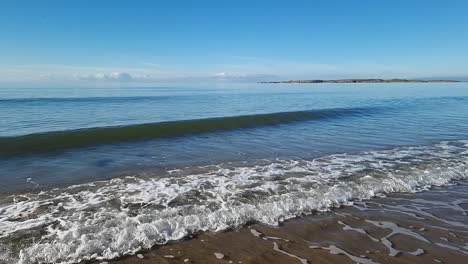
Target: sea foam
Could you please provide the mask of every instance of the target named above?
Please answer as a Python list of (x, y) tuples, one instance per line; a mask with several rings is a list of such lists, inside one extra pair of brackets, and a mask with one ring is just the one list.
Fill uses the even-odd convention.
[(162, 173), (131, 176), (33, 193), (19, 194), (10, 197), (0, 204), (0, 259), (6, 259), (7, 263), (70, 263), (93, 259), (110, 259), (124, 255), (134, 254), (142, 249), (173, 240), (178, 240), (193, 233), (204, 231), (218, 231), (240, 226), (253, 221), (271, 225), (275, 225), (289, 218), (350, 204), (354, 201), (394, 192), (412, 192), (426, 189), (434, 185), (444, 185), (456, 180), (462, 180), (468, 178), (468, 141), (443, 142), (429, 146), (405, 147), (379, 151), (331, 155), (309, 160), (261, 160), (255, 164), (229, 163), (199, 167), (183, 168)]

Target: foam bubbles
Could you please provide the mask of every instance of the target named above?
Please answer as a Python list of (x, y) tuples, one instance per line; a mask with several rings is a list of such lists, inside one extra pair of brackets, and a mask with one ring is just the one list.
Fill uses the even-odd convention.
[(466, 142), (444, 142), (431, 146), (398, 148), (390, 150), (326, 156), (312, 160), (286, 160), (260, 161), (255, 165), (230, 163), (200, 167), (187, 168), (169, 171), (165, 174), (132, 176), (50, 190), (35, 194), (24, 194), (11, 197), (10, 201), (0, 205), (0, 246), (0, 255), (10, 262), (27, 263), (46, 262), (69, 263), (92, 259), (103, 260), (136, 253), (142, 249), (173, 240), (178, 240), (193, 233), (203, 231), (218, 231), (243, 225), (248, 222), (255, 221), (271, 225), (302, 214), (309, 214), (317, 210), (322, 211), (358, 200), (393, 192), (412, 192), (426, 189), (433, 185), (442, 185), (468, 177), (468, 155)]

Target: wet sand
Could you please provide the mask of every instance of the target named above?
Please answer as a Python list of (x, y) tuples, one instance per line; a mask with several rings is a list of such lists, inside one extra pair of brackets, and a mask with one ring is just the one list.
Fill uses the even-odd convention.
[(256, 224), (249, 225), (237, 230), (215, 233), (204, 233), (192, 236), (183, 241), (174, 242), (148, 250), (142, 251), (137, 255), (104, 262), (113, 263), (257, 263), (361, 263), (368, 264), (383, 263), (468, 263), (468, 182), (446, 187), (436, 187), (430, 190), (411, 194), (394, 194), (388, 197), (359, 202), (330, 211), (288, 220), (275, 227)]

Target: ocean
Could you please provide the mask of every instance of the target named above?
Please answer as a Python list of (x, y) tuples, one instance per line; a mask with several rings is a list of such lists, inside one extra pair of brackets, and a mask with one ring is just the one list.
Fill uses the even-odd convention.
[(46, 263), (71, 263), (87, 260), (113, 259), (202, 232), (227, 230), (241, 227), (253, 222), (273, 226), (293, 218), (395, 193), (412, 193), (464, 182), (468, 177), (468, 83), (314, 84), (225, 84), (171, 84), (155, 87), (107, 88), (0, 88), (0, 263)]

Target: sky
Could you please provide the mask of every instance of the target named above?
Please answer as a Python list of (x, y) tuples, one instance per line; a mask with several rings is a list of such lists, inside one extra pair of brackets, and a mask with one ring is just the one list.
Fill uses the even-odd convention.
[(250, 81), (296, 79), (468, 77), (468, 1), (462, 0), (356, 0), (262, 1), (161, 0), (155, 1), (131, 0), (125, 1), (95, 0), (66, 1), (58, 0), (0, 0), (0, 84), (69, 84), (86, 85), (120, 83), (135, 84), (177, 81), (183, 82), (206, 81)]

